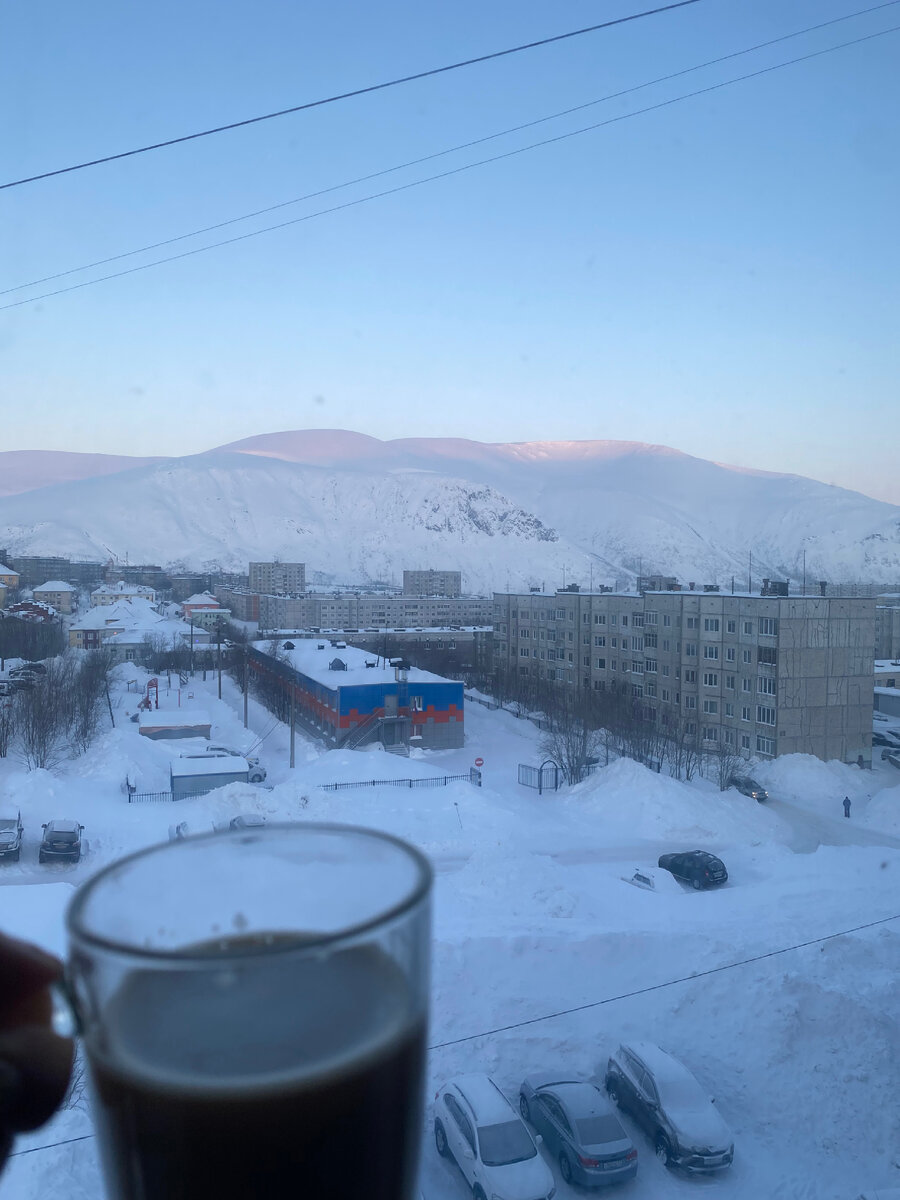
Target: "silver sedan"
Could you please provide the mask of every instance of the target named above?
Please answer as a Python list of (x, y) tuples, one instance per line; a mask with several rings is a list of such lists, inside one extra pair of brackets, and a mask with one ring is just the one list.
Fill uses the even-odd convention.
[(528, 1076), (520, 1087), (520, 1110), (522, 1117), (542, 1135), (545, 1145), (557, 1160), (562, 1177), (566, 1182), (594, 1188), (624, 1182), (636, 1174), (638, 1162), (637, 1150), (623, 1128), (610, 1102), (597, 1087), (589, 1083), (568, 1079), (563, 1075), (544, 1074)]

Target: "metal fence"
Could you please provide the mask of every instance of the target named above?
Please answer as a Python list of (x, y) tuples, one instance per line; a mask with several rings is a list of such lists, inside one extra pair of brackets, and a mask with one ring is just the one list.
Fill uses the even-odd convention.
[(447, 775), (440, 777), (389, 779), (359, 781), (337, 782), (320, 785), (322, 790), (331, 791), (364, 788), (382, 786), (389, 786), (413, 788), (434, 788), (447, 786), (450, 782), (467, 781), (476, 786), (481, 786), (481, 771), (472, 767), (468, 772), (461, 774)]
[(544, 790), (558, 790), (561, 782), (561, 772), (555, 764), (545, 765), (539, 768), (519, 763), (518, 768), (518, 784), (537, 789), (541, 794)]
[(173, 801), (174, 797), (171, 791), (163, 792), (129, 792), (128, 799), (129, 803), (169, 802)]

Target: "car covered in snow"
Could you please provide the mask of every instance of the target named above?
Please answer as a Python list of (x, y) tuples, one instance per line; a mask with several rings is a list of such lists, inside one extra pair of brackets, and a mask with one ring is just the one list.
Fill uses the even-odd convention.
[(894, 767), (900, 769), (900, 750), (890, 750), (882, 752), (882, 759), (886, 761)]
[(43, 824), (43, 837), (39, 852), (39, 862), (66, 861), (77, 863), (81, 858), (83, 826), (76, 821), (56, 819)]
[(456, 1161), (475, 1200), (551, 1200), (556, 1191), (552, 1173), (538, 1151), (535, 1141), (518, 1114), (493, 1080), (485, 1074), (469, 1074), (452, 1079), (438, 1091), (435, 1099), (434, 1134), (438, 1154)]
[(886, 729), (874, 731), (872, 735), (872, 743), (873, 747), (879, 746), (900, 749), (900, 735), (891, 730)]
[(766, 802), (769, 798), (769, 792), (750, 776), (733, 776), (730, 781), (729, 786), (736, 788), (740, 793), (759, 802)]
[(261, 814), (239, 814), (231, 818), (229, 828), (233, 830), (250, 830), (264, 826), (266, 823), (265, 819)]
[(528, 1076), (521, 1086), (519, 1104), (521, 1116), (543, 1137), (544, 1144), (557, 1162), (564, 1182), (585, 1187), (601, 1187), (626, 1181), (637, 1173), (638, 1153), (607, 1098), (594, 1084), (570, 1079), (563, 1073)]
[(727, 870), (721, 859), (710, 853), (699, 849), (685, 852), (662, 854), (658, 860), (659, 868), (666, 870), (678, 879), (691, 885), (695, 889), (699, 889), (724, 884), (728, 878)]
[(686, 1066), (657, 1046), (646, 1041), (620, 1046), (608, 1062), (605, 1083), (610, 1100), (634, 1117), (648, 1135), (660, 1160), (667, 1166), (680, 1168), (690, 1173), (709, 1173), (731, 1166), (734, 1155), (733, 1135), (708, 1096)]
[(22, 837), (24, 830), (20, 814), (17, 809), (11, 812), (0, 812), (0, 860), (19, 861), (20, 857)]

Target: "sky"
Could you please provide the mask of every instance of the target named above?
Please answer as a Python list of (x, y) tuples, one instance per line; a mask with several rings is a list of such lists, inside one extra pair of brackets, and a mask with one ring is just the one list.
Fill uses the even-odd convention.
[[(895, 446), (898, 429), (898, 132), (900, 31), (631, 117), (632, 112), (816, 50), (900, 25), (900, 3), (600, 104), (603, 97), (867, 6), (862, 0), (700, 0), (688, 7), (328, 106), (0, 192), (0, 291), (332, 187), (339, 190), (165, 248), (0, 296), (0, 324), (0, 448), (181, 455), (275, 429), (347, 428), (379, 437), (460, 436), (486, 441), (619, 439), (661, 444), (723, 463), (806, 475), (900, 503)], [(0, 54), (0, 183), (349, 90), (655, 7), (650, 0), (575, 0), (553, 6), (530, 0), (424, 5), (407, 0), (300, 5), (286, 2), (120, 5), (50, 2), (7, 10)], [(44, 299), (46, 292), (358, 199), (356, 204), (230, 245)], [(580, 112), (348, 188), (338, 185), (586, 103)], [(616, 117), (624, 120), (370, 201), (363, 197)]]

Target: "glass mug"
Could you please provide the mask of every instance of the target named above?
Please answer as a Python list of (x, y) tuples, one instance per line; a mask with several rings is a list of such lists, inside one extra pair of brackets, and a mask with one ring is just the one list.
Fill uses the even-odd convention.
[(418, 850), (391, 836), (357, 827), (308, 823), (209, 834), (151, 847), (109, 865), (79, 889), (68, 910), (69, 956), (67, 988), (88, 1060), (94, 1117), (108, 1197), (112, 1200), (278, 1200), (308, 1196), (312, 1200), (411, 1200), (415, 1190), (422, 1119), (429, 978), (431, 867)]

